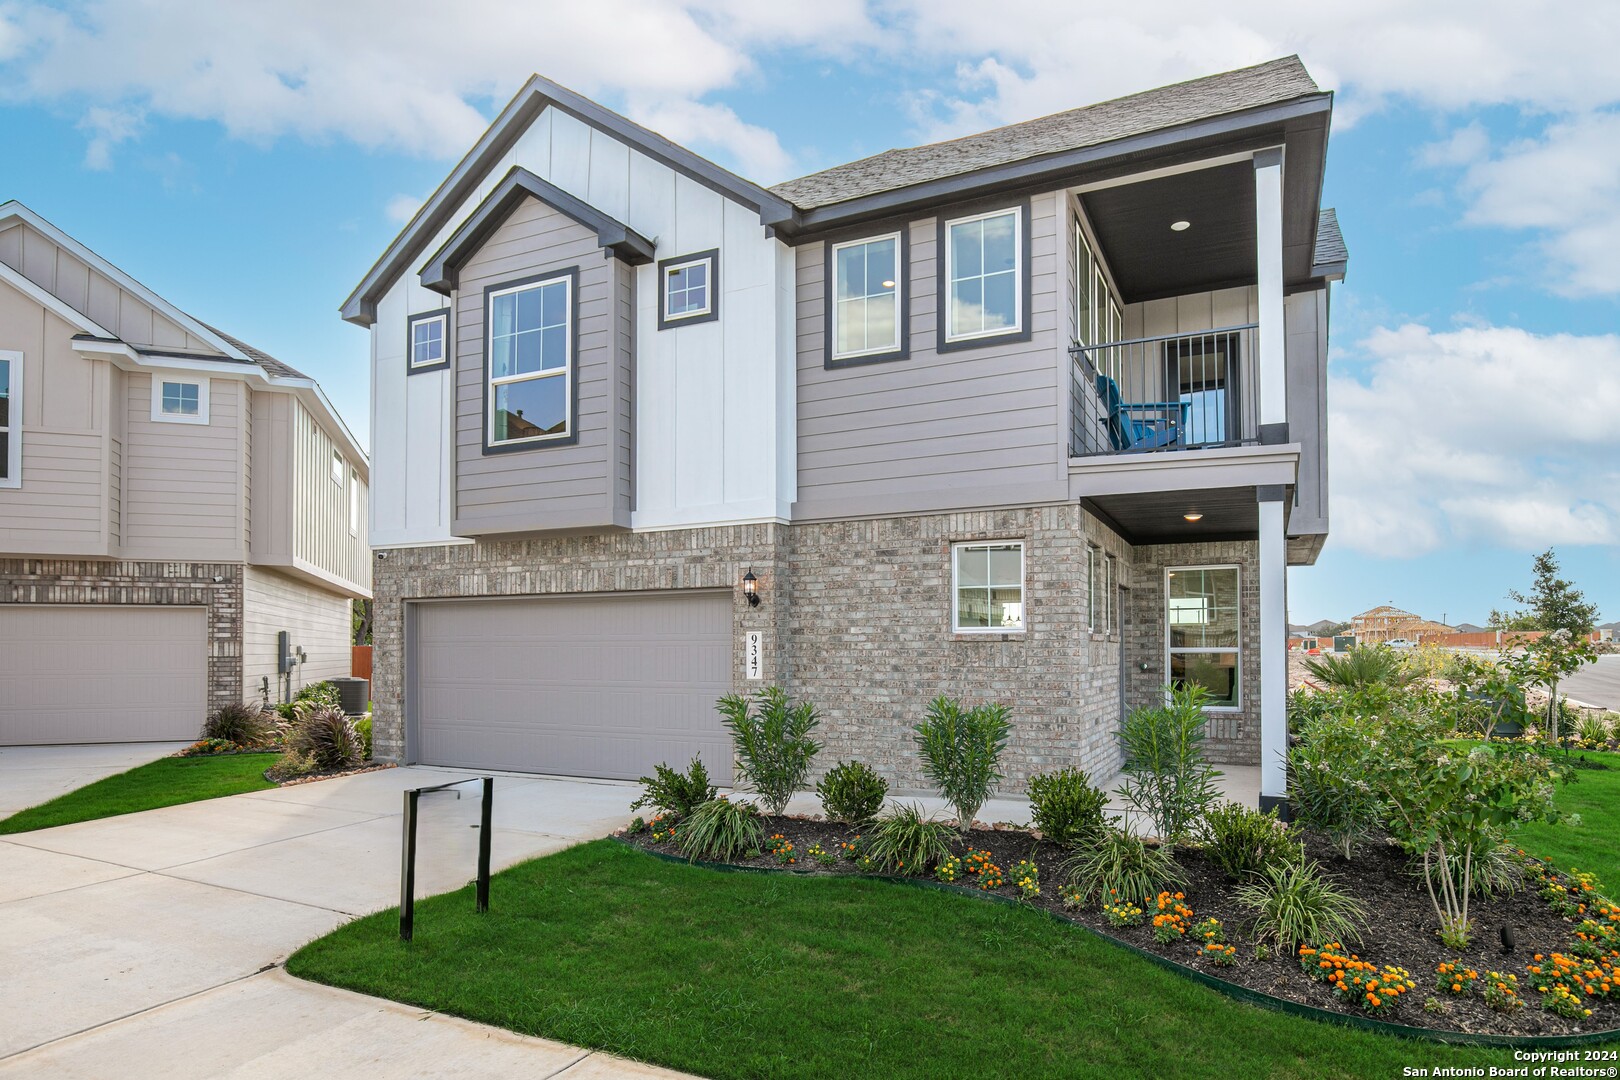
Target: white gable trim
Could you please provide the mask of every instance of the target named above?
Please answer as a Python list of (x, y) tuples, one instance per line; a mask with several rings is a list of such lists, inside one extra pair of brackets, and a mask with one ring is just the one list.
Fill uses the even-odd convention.
[[(211, 330), (131, 277), (112, 263), (92, 251), (21, 203), (14, 200), (0, 205), (0, 223), (12, 218), (24, 222), (165, 316), (182, 327), (193, 336), (205, 341), (225, 355), (238, 360), (249, 360), (244, 354)], [(103, 330), (97, 330), (98, 336), (115, 337)]]
[(105, 338), (117, 338), (111, 332), (68, 305), (59, 298), (5, 263), (0, 262), (0, 281), (4, 281), (43, 306), (68, 324), (79, 328), (82, 332)]

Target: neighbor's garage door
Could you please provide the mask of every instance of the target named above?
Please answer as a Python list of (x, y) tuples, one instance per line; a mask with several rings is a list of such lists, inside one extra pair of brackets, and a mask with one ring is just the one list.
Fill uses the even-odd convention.
[(413, 646), (415, 739), (413, 758), (424, 764), (636, 780), (662, 761), (681, 767), (698, 755), (716, 783), (731, 782), (731, 745), (714, 705), (731, 687), (731, 599), (728, 593), (676, 593), (423, 603), (417, 606)]
[(0, 604), (0, 745), (188, 740), (197, 738), (206, 715), (207, 661), (204, 613), (200, 607), (27, 606)]

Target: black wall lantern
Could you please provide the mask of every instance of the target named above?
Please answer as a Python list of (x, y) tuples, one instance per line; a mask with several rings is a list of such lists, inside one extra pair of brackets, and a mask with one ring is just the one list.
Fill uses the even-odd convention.
[(760, 598), (758, 594), (758, 580), (750, 567), (742, 580), (742, 587), (748, 603), (752, 607), (757, 607), (760, 603)]

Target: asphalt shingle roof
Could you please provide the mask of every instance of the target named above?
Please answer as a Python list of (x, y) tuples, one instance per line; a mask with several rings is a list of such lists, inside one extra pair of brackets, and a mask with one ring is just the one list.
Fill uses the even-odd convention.
[(309, 376), (272, 356), (208, 324), (202, 324), (233, 346), (274, 376), (309, 379)]
[(1336, 215), (1335, 208), (1324, 208), (1319, 213), (1314, 253), (1314, 263), (1323, 266), (1348, 262), (1348, 253)]
[(1255, 66), (1197, 79), (947, 141), (892, 150), (777, 185), (770, 190), (805, 210), (1050, 154), (1092, 146), (1136, 135), (1322, 92), (1296, 55)]

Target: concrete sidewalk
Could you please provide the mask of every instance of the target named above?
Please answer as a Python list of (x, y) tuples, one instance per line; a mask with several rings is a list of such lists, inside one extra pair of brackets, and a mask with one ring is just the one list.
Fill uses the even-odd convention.
[[(317, 1072), (345, 1076), (674, 1076), (601, 1055), (442, 1018), (427, 1018), (421, 1011), (303, 983), (272, 969), (296, 948), (359, 915), (397, 904), (402, 790), (475, 775), (451, 770), (409, 767), (167, 808), (0, 838), (0, 1032), (0, 1077), (38, 1075), (137, 1078), (292, 1076)], [(633, 784), (503, 776), (495, 784), (493, 859), (497, 868), (601, 836), (625, 822), (639, 787)], [(468, 882), (475, 870), (480, 805), (475, 784), (460, 798), (449, 792), (423, 796), (418, 835), (418, 896), (447, 891)]]

